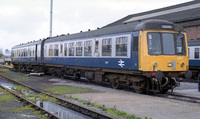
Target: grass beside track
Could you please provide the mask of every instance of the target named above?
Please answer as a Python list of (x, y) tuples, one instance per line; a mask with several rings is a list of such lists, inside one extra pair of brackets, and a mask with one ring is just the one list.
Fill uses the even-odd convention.
[(79, 87), (65, 86), (53, 86), (49, 87), (44, 87), (43, 90), (48, 91), (50, 91), (52, 94), (57, 95), (70, 94), (74, 94), (87, 93), (92, 92), (96, 92), (98, 91), (88, 88)]
[(25, 107), (22, 103), (18, 102), (16, 97), (9, 93), (5, 90), (1, 88), (0, 89), (0, 112), (3, 112), (1, 113), (3, 114), (0, 113), (0, 118), (22, 118), (22, 115), (24, 115), (28, 117), (23, 117), (25, 118), (29, 118), (28, 116), (31, 115), (36, 119), (45, 119), (48, 117), (45, 115), (41, 115), (41, 112), (40, 111), (36, 111), (35, 109), (28, 105), (26, 106)]

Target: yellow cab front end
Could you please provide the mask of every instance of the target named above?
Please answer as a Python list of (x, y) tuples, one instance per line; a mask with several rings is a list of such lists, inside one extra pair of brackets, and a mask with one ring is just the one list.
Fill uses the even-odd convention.
[(140, 42), (140, 53), (141, 51), (139, 58), (140, 62), (139, 66), (139, 70), (146, 71), (155, 71), (159, 70), (166, 71), (184, 71), (188, 70), (189, 66), (188, 61), (188, 54), (187, 41), (185, 35), (185, 33), (181, 33), (183, 37), (180, 39), (176, 39), (175, 41), (176, 35), (180, 34), (180, 33), (169, 31), (160, 31), (150, 30), (148, 31), (141, 31), (140, 33), (142, 37), (140, 41), (142, 40), (142, 42)]
[[(179, 85), (178, 80), (179, 80), (181, 75), (184, 75), (189, 78), (191, 74), (192, 73), (188, 70), (189, 66), (188, 52), (186, 35), (185, 32), (172, 31), (168, 30), (142, 30), (140, 31), (139, 52), (139, 70), (145, 72), (147, 77), (149, 77), (150, 81), (151, 82), (155, 82), (150, 84), (155, 84), (160, 85), (157, 83), (161, 83), (162, 86), (163, 84), (163, 89), (166, 88), (167, 90), (171, 88), (172, 89), (177, 86)], [(170, 87), (165, 87), (165, 85), (167, 85)]]

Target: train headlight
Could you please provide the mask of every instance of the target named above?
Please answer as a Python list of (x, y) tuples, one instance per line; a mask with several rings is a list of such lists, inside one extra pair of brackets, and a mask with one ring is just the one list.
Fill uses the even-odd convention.
[(170, 61), (168, 64), (168, 67), (172, 67), (172, 63)]
[(181, 63), (181, 67), (184, 67), (185, 64), (183, 63)]
[(153, 66), (156, 67), (158, 65), (156, 61)]

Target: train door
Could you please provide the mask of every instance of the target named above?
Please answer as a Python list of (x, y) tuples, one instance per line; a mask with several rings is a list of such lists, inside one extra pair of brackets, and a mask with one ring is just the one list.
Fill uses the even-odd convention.
[(139, 40), (138, 36), (134, 36), (133, 39), (133, 47), (132, 51), (133, 49), (132, 54), (132, 69), (135, 70), (139, 70), (138, 58), (138, 54), (139, 46), (138, 48), (139, 44)]
[(37, 53), (38, 45), (36, 45), (35, 50), (35, 62), (37, 62)]
[(95, 40), (95, 44), (94, 57), (99, 57), (100, 53), (99, 55), (99, 41), (97, 40)]

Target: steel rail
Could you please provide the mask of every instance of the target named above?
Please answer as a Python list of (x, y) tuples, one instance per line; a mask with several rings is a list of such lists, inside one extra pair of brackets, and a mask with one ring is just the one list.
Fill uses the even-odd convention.
[[(174, 96), (175, 98), (179, 98), (177, 100), (186, 101), (186, 102), (197, 103), (200, 104), (200, 98), (197, 97), (185, 96), (185, 95), (180, 95), (180, 94), (171, 94), (171, 93), (167, 93), (169, 96)], [(186, 100), (184, 100), (184, 97)], [(179, 99), (180, 98), (180, 99)]]
[(28, 104), (32, 106), (30, 107), (36, 108), (34, 109), (39, 110), (43, 113), (41, 114), (48, 114), (48, 117), (51, 119), (59, 119), (59, 117), (58, 116), (51, 113), (52, 112), (47, 111), (42, 108), (38, 106), (34, 103), (28, 100), (23, 97), (18, 95), (18, 94), (11, 90), (0, 85), (1, 88), (5, 89), (5, 90), (13, 95), (19, 99), (24, 101)]
[(169, 99), (177, 100), (187, 102), (198, 104), (200, 104), (200, 98), (196, 97), (187, 96), (178, 94), (165, 93), (167, 94), (158, 94), (152, 95), (150, 96), (155, 96), (160, 98)]
[(30, 86), (20, 82), (13, 80), (12, 79), (5, 76), (1, 74), (0, 75), (0, 76), (8, 80), (23, 86), (31, 89), (39, 93), (41, 93), (47, 95), (56, 99), (61, 103), (59, 105), (69, 108), (78, 112), (86, 115), (96, 119), (112, 119), (115, 117), (111, 117), (111, 116), (100, 113), (94, 110), (91, 110), (89, 109), (74, 103), (68, 101), (63, 99), (50, 94), (40, 90), (34, 88)]

